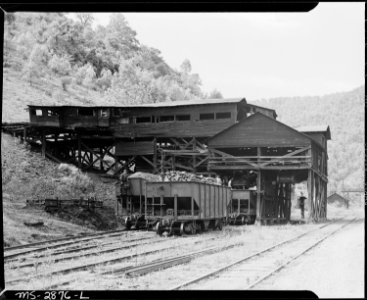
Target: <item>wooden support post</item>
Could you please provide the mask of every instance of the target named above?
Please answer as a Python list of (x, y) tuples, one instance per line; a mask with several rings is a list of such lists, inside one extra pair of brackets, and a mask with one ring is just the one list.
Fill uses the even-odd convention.
[(306, 219), (307, 222), (312, 222), (313, 220), (313, 212), (312, 203), (313, 199), (312, 192), (313, 192), (312, 185), (313, 184), (312, 177), (312, 169), (309, 169), (308, 172), (307, 189), (308, 195), (306, 203), (307, 203), (308, 215)]
[(164, 205), (163, 195), (161, 195), (160, 198), (160, 216), (163, 216), (163, 203)]
[(258, 170), (257, 179), (257, 191), (256, 208), (256, 217), (257, 223), (261, 222), (261, 212), (260, 208), (261, 202), (261, 170)]
[(45, 158), (46, 156), (46, 141), (45, 134), (46, 133), (42, 132), (41, 137), (42, 148), (41, 152), (42, 154), (42, 158)]
[[(261, 185), (261, 169), (258, 169), (257, 180), (257, 190), (256, 209), (256, 222), (257, 224), (261, 224)], [(261, 148), (259, 147), (257, 147), (257, 151), (258, 161), (261, 154)]]
[[(147, 204), (148, 200), (147, 199), (147, 193), (146, 184), (145, 186), (145, 190), (144, 194), (145, 196), (144, 211), (145, 219), (147, 216)], [(146, 222), (148, 222), (147, 220)], [(141, 182), (141, 179), (140, 180)]]
[(154, 173), (157, 173), (158, 172), (157, 159), (157, 140), (155, 137), (153, 140), (153, 157)]
[(103, 160), (104, 155), (103, 153), (103, 149), (104, 148), (100, 147), (100, 170), (103, 171), (104, 171)]
[(195, 198), (191, 197), (191, 216), (193, 219), (194, 215), (194, 199)]
[(25, 140), (25, 135), (26, 137), (25, 130), (26, 127), (24, 127), (23, 129), (23, 133), (24, 134), (20, 133), (20, 141), (22, 144)]
[(161, 171), (162, 175), (164, 172), (164, 168), (165, 158), (165, 154), (163, 150), (161, 153)]
[(308, 170), (307, 185), (307, 196), (306, 203), (307, 211), (306, 222), (310, 222), (312, 221), (311, 204), (311, 178), (312, 170), (310, 169)]
[(115, 211), (115, 215), (117, 218), (119, 214), (118, 213), (118, 199), (116, 196), (116, 204)]
[(81, 153), (81, 139), (79, 135), (77, 135), (77, 139), (78, 153), (78, 168), (81, 168), (81, 162), (82, 158)]
[(325, 212), (324, 211), (325, 222), (327, 219), (327, 182), (324, 181), (324, 206), (325, 204), (324, 208)]
[(312, 219), (314, 221), (316, 221), (315, 216), (315, 174), (313, 170), (311, 177), (311, 203)]
[(178, 205), (177, 200), (177, 194), (175, 194), (174, 197), (174, 218), (176, 221), (177, 217), (177, 211), (178, 207), (177, 203)]
[(134, 213), (133, 212), (132, 197), (132, 196), (127, 195), (127, 198), (129, 202), (130, 210), (130, 214)]

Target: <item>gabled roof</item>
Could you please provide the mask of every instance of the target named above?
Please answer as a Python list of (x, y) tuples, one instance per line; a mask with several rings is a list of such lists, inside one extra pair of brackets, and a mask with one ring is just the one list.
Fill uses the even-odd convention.
[(308, 136), (282, 123), (259, 112), (258, 112), (244, 119), (220, 132), (208, 140), (208, 147), (221, 147), (223, 148), (228, 147), (264, 147), (299, 146), (310, 145), (313, 140)]
[(331, 139), (331, 135), (330, 128), (328, 125), (324, 124), (323, 125), (307, 126), (297, 127), (296, 129), (301, 132), (308, 133), (325, 133), (327, 140), (329, 140)]
[(336, 202), (342, 202), (347, 203), (350, 201), (337, 193), (334, 193), (332, 194), (328, 197), (327, 198), (327, 202), (331, 202), (329, 203)]

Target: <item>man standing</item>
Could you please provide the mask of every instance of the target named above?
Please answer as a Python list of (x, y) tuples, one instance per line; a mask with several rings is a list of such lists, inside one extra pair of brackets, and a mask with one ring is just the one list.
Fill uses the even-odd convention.
[(125, 167), (123, 172), (121, 173), (120, 177), (121, 191), (122, 205), (124, 208), (124, 204), (126, 208), (128, 211), (130, 208), (129, 206), (128, 208), (128, 203), (129, 185), (128, 181), (129, 171), (127, 167)]
[(303, 220), (304, 218), (304, 209), (305, 199), (308, 199), (305, 197), (304, 196), (302, 191), (301, 194), (299, 198), (299, 206), (301, 210), (301, 216)]

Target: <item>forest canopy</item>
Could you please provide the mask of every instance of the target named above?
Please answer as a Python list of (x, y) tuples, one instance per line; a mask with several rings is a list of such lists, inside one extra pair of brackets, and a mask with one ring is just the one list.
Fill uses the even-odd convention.
[(65, 90), (69, 84), (75, 84), (102, 93), (106, 100), (122, 104), (127, 103), (144, 103), (181, 100), (187, 100), (212, 97), (216, 98), (221, 97), (221, 93), (215, 90), (208, 94), (204, 93), (201, 88), (201, 80), (198, 74), (192, 72), (191, 64), (188, 59), (184, 60), (179, 70), (175, 70), (165, 62), (159, 50), (140, 43), (136, 36), (137, 34), (129, 25), (123, 14), (117, 13), (112, 15), (106, 27), (99, 25), (94, 29), (92, 28), (93, 14), (78, 14), (75, 21), (60, 13), (16, 13), (9, 15), (6, 19), (4, 42), (5, 57), (4, 66), (11, 66), (11, 52), (15, 51), (18, 57), (17, 66), (22, 72), (22, 76), (31, 85), (36, 81), (43, 78), (50, 77), (59, 79), (61, 87)]

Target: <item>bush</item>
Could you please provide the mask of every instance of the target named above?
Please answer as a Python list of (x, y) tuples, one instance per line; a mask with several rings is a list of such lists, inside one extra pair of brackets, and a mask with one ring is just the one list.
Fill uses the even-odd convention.
[(87, 87), (91, 88), (95, 87), (95, 82), (96, 74), (94, 70), (92, 65), (88, 64), (87, 63), (87, 67), (85, 71), (85, 76), (83, 81), (83, 85), (85, 85)]
[(72, 78), (67, 76), (65, 76), (61, 78), (61, 84), (64, 91), (67, 91), (67, 85), (70, 85), (72, 81)]
[(84, 66), (77, 68), (74, 76), (74, 82), (79, 85), (83, 85), (82, 84), (85, 78), (86, 74), (86, 70), (88, 66), (89, 65), (84, 65)]
[(102, 72), (102, 77), (97, 79), (96, 81), (96, 85), (99, 89), (104, 91), (111, 87), (112, 74), (110, 70), (108, 70), (104, 69)]
[(71, 66), (69, 61), (67, 57), (59, 57), (57, 54), (53, 55), (48, 64), (48, 65), (52, 71), (56, 74), (61, 75), (69, 75), (71, 70)]

